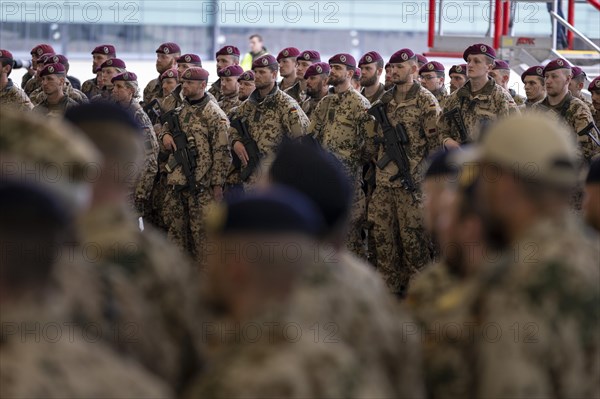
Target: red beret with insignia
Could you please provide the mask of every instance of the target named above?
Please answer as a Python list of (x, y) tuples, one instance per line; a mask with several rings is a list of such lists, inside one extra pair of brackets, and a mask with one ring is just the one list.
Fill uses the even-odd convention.
[(308, 79), (311, 75), (312, 76), (323, 74), (327, 74), (328, 75), (330, 71), (330, 67), (328, 63), (322, 62), (318, 62), (309, 66), (305, 72), (304, 77), (304, 79)]
[(492, 47), (482, 43), (477, 43), (479, 44), (474, 44), (470, 46), (463, 52), (463, 58), (466, 62), (469, 55), (484, 55), (494, 59), (496, 58), (496, 52)]
[(565, 59), (558, 58), (548, 63), (544, 69), (544, 74), (547, 72), (556, 70), (561, 69), (567, 69), (571, 70), (571, 66), (568, 61), (564, 60)]
[(280, 51), (277, 57), (277, 59), (278, 63), (281, 59), (293, 57), (293, 58), (297, 58), (300, 54), (300, 50), (294, 47), (289, 47)]
[(253, 61), (252, 65), (252, 69), (263, 67), (267, 67), (273, 65), (277, 65), (278, 67), (278, 63), (274, 56), (273, 56), (269, 54), (259, 57)]
[(116, 50), (114, 46), (109, 44), (104, 44), (98, 46), (94, 48), (91, 54), (99, 54), (116, 56)]
[(544, 77), (544, 70), (543, 66), (536, 65), (538, 66), (533, 66), (524, 71), (521, 77), (523, 83), (525, 78), (527, 76), (535, 76), (539, 77), (543, 79)]
[(160, 82), (161, 81), (165, 79), (170, 78), (178, 79), (178, 70), (175, 68), (171, 68), (161, 74), (160, 78)]
[(382, 60), (381, 56), (378, 52), (374, 51), (370, 51), (362, 56), (359, 61), (358, 64), (359, 67), (363, 65), (373, 63)]
[(177, 58), (176, 62), (179, 63), (193, 64), (194, 65), (201, 66), (202, 62), (201, 59), (198, 55), (194, 54), (185, 54)]
[(427, 64), (429, 62), (427, 58), (424, 55), (420, 54), (416, 54), (416, 57), (419, 64), (422, 65)]
[(200, 81), (204, 81), (208, 80), (209, 74), (206, 70), (200, 67), (191, 67), (186, 70), (181, 77), (181, 79), (186, 80)]
[(39, 74), (40, 78), (41, 77), (54, 74), (64, 74), (65, 72), (65, 68), (62, 64), (56, 63), (46, 65)]
[(102, 63), (100, 67), (102, 69), (108, 67), (112, 67), (117, 68), (126, 69), (126, 65), (124, 61), (120, 59), (116, 58), (112, 58), (114, 59), (109, 59)]
[(38, 56), (38, 57), (44, 54), (55, 54), (55, 52), (52, 46), (48, 44), (39, 44), (32, 49), (30, 53), (32, 55)]
[(457, 65), (453, 65), (451, 68), (450, 67), (449, 74), (453, 74), (454, 73), (459, 74), (466, 75), (466, 71), (467, 65), (465, 64), (461, 64)]
[(65, 66), (65, 67), (69, 64), (66, 56), (59, 54), (54, 54), (56, 55), (51, 55), (47, 56), (44, 62), (43, 61), (44, 65), (47, 65), (53, 63), (59, 63)]
[(0, 58), (9, 59), (13, 59), (13, 56), (11, 52), (7, 50), (1, 49), (0, 50)]
[(234, 55), (238, 57), (240, 56), (240, 52), (238, 48), (234, 46), (228, 45), (221, 48), (221, 49), (216, 52), (216, 56), (225, 55), (225, 56), (230, 55)]
[(411, 50), (406, 48), (395, 52), (390, 58), (389, 62), (390, 64), (401, 63), (405, 62), (409, 60), (413, 60), (417, 59), (415, 53)]
[(298, 61), (302, 60), (307, 61), (316, 62), (320, 62), (321, 60), (319, 52), (314, 50), (304, 50), (297, 58)]
[(573, 78), (575, 78), (581, 76), (587, 78), (587, 76), (585, 72), (581, 68), (577, 66), (573, 66), (571, 69), (571, 73)]
[(230, 65), (218, 71), (218, 73), (217, 73), (219, 77), (232, 77), (230, 76), (236, 77), (241, 76), (244, 72), (242, 67), (238, 65)]
[(345, 53), (339, 53), (341, 54), (337, 54), (330, 58), (328, 62), (330, 65), (335, 64), (341, 64), (352, 68), (356, 68), (356, 62), (353, 56), (349, 54)]
[(117, 75), (112, 78), (111, 81), (113, 83), (116, 81), (137, 82), (137, 76), (135, 73), (131, 72), (125, 72)]
[(509, 64), (505, 61), (496, 59), (494, 62), (493, 70), (510, 70)]
[(445, 72), (445, 70), (444, 66), (440, 63), (436, 61), (432, 61), (427, 63), (420, 68), (419, 73), (420, 74), (427, 72)]
[(168, 54), (181, 53), (181, 51), (180, 46), (175, 43), (171, 42), (167, 42), (162, 44), (156, 49), (156, 53), (160, 53), (170, 55)]
[(238, 81), (253, 81), (255, 80), (255, 76), (253, 71), (251, 70), (247, 70), (249, 71), (245, 71), (238, 79)]
[(595, 91), (600, 91), (600, 76), (599, 76), (592, 80), (592, 81), (588, 87), (588, 89), (590, 92)]

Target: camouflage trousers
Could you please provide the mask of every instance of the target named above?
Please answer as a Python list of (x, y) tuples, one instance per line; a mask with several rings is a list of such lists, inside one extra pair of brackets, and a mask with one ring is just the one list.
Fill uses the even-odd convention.
[(164, 206), (164, 220), (167, 226), (167, 234), (169, 241), (178, 246), (181, 250), (190, 254), (194, 260), (197, 266), (202, 266), (204, 262), (205, 256), (204, 246), (206, 245), (206, 238), (205, 223), (208, 207), (212, 200), (209, 190), (205, 189), (192, 195), (188, 190), (178, 191), (172, 188), (174, 186), (168, 186)]
[(365, 226), (366, 210), (366, 203), (365, 194), (360, 184), (356, 184), (355, 187), (352, 206), (351, 207), (350, 220), (348, 232), (346, 239), (346, 245), (349, 250), (359, 257), (366, 260), (366, 244), (362, 233)]
[(147, 217), (147, 221), (157, 228), (166, 231), (167, 229), (164, 219), (164, 207), (167, 190), (166, 175), (163, 173), (159, 173), (151, 192), (149, 203), (150, 209), (146, 216)]
[(393, 293), (405, 293), (412, 276), (428, 264), (431, 260), (430, 247), (430, 240), (425, 232), (422, 217), (422, 205), (420, 193), (415, 194), (417, 199), (413, 199), (410, 193), (402, 188), (395, 188), (378, 185), (374, 192), (369, 205), (368, 219), (373, 225), (373, 237), (375, 244), (377, 269), (382, 275), (387, 285)]

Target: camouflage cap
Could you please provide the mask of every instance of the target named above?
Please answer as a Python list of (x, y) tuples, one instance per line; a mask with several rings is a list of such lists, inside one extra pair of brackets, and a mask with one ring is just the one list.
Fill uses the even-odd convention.
[(96, 54), (109, 55), (116, 56), (116, 50), (114, 46), (109, 44), (103, 44), (94, 48), (91, 54)]
[(253, 70), (257, 68), (273, 66), (271, 65), (277, 65), (278, 67), (278, 63), (274, 56), (268, 54), (259, 57), (254, 60), (252, 64), (252, 68)]
[(165, 79), (170, 78), (178, 79), (178, 71), (176, 68), (172, 68), (162, 73), (159, 79), (161, 81)]
[(162, 44), (156, 49), (156, 53), (160, 53), (169, 55), (172, 54), (177, 54), (181, 52), (179, 45), (173, 42), (167, 42)]
[(48, 44), (40, 44), (36, 46), (31, 50), (30, 54), (38, 57), (44, 54), (55, 54), (55, 52), (52, 46)]
[(252, 83), (255, 79), (255, 76), (253, 71), (251, 70), (247, 70), (249, 71), (245, 71), (238, 79), (238, 81), (252, 81)]
[(391, 56), (389, 62), (390, 64), (401, 63), (405, 62), (409, 60), (413, 60), (417, 59), (415, 53), (411, 50), (406, 48), (397, 51)]
[(421, 74), (427, 72), (445, 72), (445, 68), (444, 68), (443, 64), (440, 63), (436, 61), (431, 61), (422, 66), (419, 70), (419, 74)]
[(137, 76), (135, 73), (131, 72), (126, 72), (118, 74), (111, 79), (111, 83), (118, 81), (133, 82), (137, 82)]
[(341, 64), (351, 68), (356, 68), (356, 61), (352, 55), (345, 53), (341, 53), (335, 55), (330, 58), (328, 62), (330, 65), (335, 64)]
[(66, 67), (70, 64), (69, 63), (67, 57), (63, 55), (59, 54), (54, 54), (56, 55), (51, 55), (47, 56), (45, 60), (43, 62), (44, 66), (52, 63), (59, 63)]
[(330, 67), (328, 63), (322, 62), (316, 62), (318, 63), (314, 63), (308, 67), (304, 75), (304, 79), (308, 79), (310, 76), (321, 75), (319, 74), (324, 74), (328, 75), (330, 71)]
[(599, 76), (595, 78), (594, 78), (590, 84), (589, 83), (588, 89), (590, 92), (595, 91), (600, 91), (600, 76)]
[(314, 62), (320, 62), (321, 60), (319, 52), (315, 50), (304, 50), (297, 58), (298, 62), (299, 60)]
[(46, 76), (54, 74), (65, 74), (66, 71), (64, 66), (62, 64), (54, 63), (50, 63), (52, 64), (48, 64), (40, 71), (39, 76), (40, 77)]
[(377, 62), (381, 60), (383, 60), (381, 55), (378, 52), (374, 51), (370, 51), (363, 55), (360, 59), (358, 63), (359, 67), (363, 65), (372, 63)]
[(277, 57), (277, 59), (278, 63), (281, 59), (288, 58), (292, 58), (290, 57), (297, 58), (300, 54), (300, 50), (294, 47), (289, 47), (280, 51)]
[(420, 54), (416, 54), (416, 57), (419, 65), (422, 65), (420, 66), (427, 64), (429, 62), (427, 58), (424, 55)]
[(500, 120), (491, 126), (480, 142), (467, 151), (457, 151), (457, 161), (464, 163), (480, 162), (497, 165), (515, 172), (517, 176), (530, 183), (538, 183), (554, 187), (571, 188), (577, 183), (578, 169), (578, 157), (577, 146), (569, 127), (559, 120), (554, 118), (548, 118), (547, 114), (531, 112), (523, 115), (515, 115)]
[(506, 61), (497, 59), (493, 61), (495, 62), (494, 63), (493, 70), (510, 70), (509, 64)]
[(544, 77), (544, 70), (543, 66), (537, 65), (538, 66), (533, 66), (524, 71), (521, 77), (522, 82), (524, 82), (525, 77), (528, 76), (535, 76), (539, 77), (543, 79)]
[(466, 62), (469, 55), (484, 55), (494, 59), (496, 58), (496, 52), (492, 47), (482, 43), (477, 43), (479, 44), (474, 44), (468, 47), (465, 50), (463, 54), (463, 58)]
[(123, 69), (126, 69), (126, 65), (124, 61), (118, 58), (115, 58), (107, 60), (100, 65), (100, 69), (111, 67)]
[(569, 62), (564, 59), (559, 58), (549, 62), (544, 69), (544, 75), (548, 72), (561, 69), (566, 69), (571, 70), (572, 68)]
[(571, 71), (572, 77), (575, 78), (582, 76), (585, 78), (587, 78), (587, 74), (583, 71), (583, 69), (577, 66), (572, 66)]
[(453, 73), (464, 75), (466, 76), (466, 72), (467, 66), (466, 64), (461, 64), (457, 65), (454, 65), (450, 68), (449, 73), (450, 74), (455, 74)]
[(7, 50), (3, 49), (0, 49), (0, 58), (7, 59), (13, 59), (13, 56), (11, 52)]
[(182, 80), (199, 81), (207, 81), (209, 76), (209, 72), (204, 69), (200, 67), (192, 67), (185, 70), (181, 77)]
[(237, 47), (229, 45), (226, 45), (220, 49), (216, 52), (216, 56), (226, 56), (231, 55), (239, 57), (240, 55), (240, 51)]
[(237, 77), (241, 76), (244, 72), (242, 67), (238, 65), (230, 65), (218, 71), (218, 73), (217, 73), (219, 77)]
[(201, 57), (195, 54), (185, 54), (176, 59), (177, 64), (182, 63), (191, 64), (196, 65), (201, 67), (202, 65)]

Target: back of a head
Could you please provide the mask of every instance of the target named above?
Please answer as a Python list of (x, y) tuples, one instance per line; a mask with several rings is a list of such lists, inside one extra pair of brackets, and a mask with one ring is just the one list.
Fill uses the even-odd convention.
[(342, 232), (346, 225), (349, 215), (353, 192), (351, 183), (344, 172), (341, 164), (335, 157), (319, 147), (310, 144), (291, 142), (285, 142), (281, 145), (269, 171), (271, 181), (275, 183), (290, 187), (302, 193), (313, 201), (321, 211), (327, 227), (324, 232), (326, 236)]

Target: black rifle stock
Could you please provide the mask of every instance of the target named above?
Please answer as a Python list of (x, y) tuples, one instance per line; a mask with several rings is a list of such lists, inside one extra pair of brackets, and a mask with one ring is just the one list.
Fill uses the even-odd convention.
[(163, 115), (161, 119), (168, 124), (170, 132), (177, 148), (173, 153), (175, 162), (173, 163), (168, 163), (166, 166), (167, 171), (171, 173), (177, 165), (181, 165), (183, 174), (186, 178), (190, 192), (194, 193), (197, 188), (195, 174), (197, 152), (194, 138), (191, 136), (189, 137), (183, 132), (179, 123), (178, 114), (178, 109), (175, 109)]
[(248, 155), (249, 159), (246, 167), (242, 168), (242, 162), (232, 148), (232, 152), (233, 163), (236, 168), (240, 170), (240, 176), (242, 181), (246, 181), (249, 178), (259, 165), (260, 159), (260, 152), (257, 143), (251, 136), (244, 121), (240, 118), (235, 118), (231, 120), (231, 125), (238, 133), (241, 137), (240, 141), (244, 146)]
[(454, 124), (459, 134), (461, 144), (465, 144), (469, 142), (469, 139), (467, 130), (459, 108), (458, 107), (444, 113), (443, 117), (447, 118), (451, 125)]
[(149, 117), (152, 124), (153, 125), (157, 124), (157, 123), (161, 122), (162, 109), (161, 108), (158, 99), (154, 98), (149, 104), (143, 106), (143, 110), (148, 116)]
[[(583, 129), (579, 132), (577, 133), (579, 136), (588, 135), (593, 142), (598, 146), (600, 146), (600, 129), (596, 126), (594, 122), (592, 121)], [(595, 137), (592, 133), (593, 130), (596, 134), (596, 136)]]

